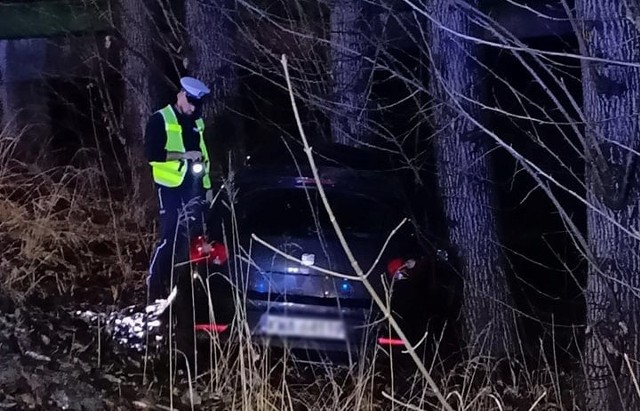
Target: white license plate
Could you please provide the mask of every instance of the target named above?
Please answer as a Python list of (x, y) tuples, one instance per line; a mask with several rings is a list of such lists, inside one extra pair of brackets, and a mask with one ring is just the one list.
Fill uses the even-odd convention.
[(270, 315), (265, 314), (262, 318), (260, 324), (260, 330), (263, 334), (282, 337), (300, 337), (325, 339), (346, 340), (346, 332), (344, 322), (340, 320), (331, 320), (311, 318)]

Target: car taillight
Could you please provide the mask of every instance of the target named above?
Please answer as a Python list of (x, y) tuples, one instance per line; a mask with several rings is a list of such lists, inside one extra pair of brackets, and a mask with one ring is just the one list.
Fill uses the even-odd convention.
[(391, 260), (387, 265), (387, 274), (393, 278), (396, 274), (404, 264), (404, 260), (400, 258), (398, 258)]
[(199, 236), (194, 238), (191, 244), (190, 251), (190, 262), (199, 262), (203, 260), (209, 261), (219, 265), (223, 264), (227, 259), (227, 254), (225, 245), (223, 243), (215, 242), (210, 244), (206, 242), (204, 236)]
[(388, 262), (387, 267), (387, 273), (391, 278), (402, 279), (406, 278), (408, 274), (407, 270), (414, 268), (416, 264), (416, 261), (412, 259), (395, 258)]

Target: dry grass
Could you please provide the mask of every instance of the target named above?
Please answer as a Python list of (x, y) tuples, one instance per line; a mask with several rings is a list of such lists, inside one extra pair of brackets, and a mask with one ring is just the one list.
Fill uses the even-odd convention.
[[(247, 343), (250, 339), (244, 330), (236, 329), (230, 341), (220, 342), (219, 337), (212, 335), (209, 342), (217, 354), (209, 369), (181, 384), (172, 384), (176, 396), (172, 406), (185, 405), (190, 408), (191, 402), (196, 410), (200, 404), (212, 404), (211, 399), (216, 398), (217, 409), (232, 410), (372, 410), (442, 410), (442, 406), (422, 375), (415, 367), (401, 366), (400, 356), (392, 357), (382, 348), (377, 348), (366, 357), (350, 365), (325, 363), (312, 366), (295, 362), (292, 352), (285, 350), (272, 357), (268, 351)], [(549, 368), (529, 371), (510, 365), (506, 368), (510, 378), (496, 378), (496, 373), (483, 359), (475, 358), (448, 370), (438, 369), (438, 360), (430, 361), (430, 371), (451, 408), (455, 410), (576, 410), (577, 392), (570, 377)], [(156, 398), (163, 396), (157, 390)], [(168, 401), (165, 394), (164, 403)]]
[(153, 230), (136, 220), (126, 201), (114, 201), (104, 197), (104, 179), (97, 168), (47, 167), (37, 164), (24, 164), (12, 158), (13, 139), (0, 138), (0, 207), (0, 242), (3, 246), (0, 262), (0, 289), (18, 301), (34, 295), (44, 296), (54, 294), (73, 296), (76, 290), (98, 285), (108, 289), (113, 298), (117, 299), (125, 283), (143, 283)]
[[(144, 235), (135, 221), (128, 220), (125, 203), (107, 203), (89, 194), (90, 188), (77, 183), (79, 174), (86, 176), (86, 170), (67, 170), (35, 173), (3, 173), (0, 182), (0, 229), (4, 250), (0, 260), (2, 291), (19, 301), (33, 295), (44, 296), (54, 293), (78, 296), (78, 304), (89, 294), (81, 291), (109, 294), (116, 303), (124, 288), (135, 286), (143, 293), (148, 251), (154, 234)], [(180, 391), (175, 379), (172, 385), (177, 392), (173, 405), (198, 408), (198, 404), (219, 403), (222, 410), (353, 410), (412, 409), (421, 410), (442, 409), (423, 376), (413, 367), (400, 369), (397, 358), (392, 358), (379, 347), (364, 361), (348, 366), (319, 365), (307, 366), (296, 363), (288, 351), (276, 358), (250, 343), (246, 329), (235, 329), (232, 344), (223, 344), (215, 335), (210, 338), (212, 368), (191, 378), (190, 390)], [(426, 362), (428, 369), (448, 403), (455, 410), (563, 409), (573, 401), (572, 391), (558, 385), (558, 381), (567, 381), (566, 377), (547, 367), (539, 371), (510, 370), (512, 381), (495, 380), (479, 359), (465, 362), (450, 370), (444, 370), (441, 362), (436, 358)], [(157, 383), (147, 386), (154, 402), (167, 403), (167, 389), (159, 389)]]
[[(137, 290), (143, 295), (149, 252), (155, 236), (151, 225), (138, 219), (129, 199), (114, 200), (104, 194), (104, 178), (97, 168), (42, 168), (13, 161), (11, 155), (15, 141), (0, 137), (0, 213), (0, 242), (3, 246), (0, 262), (0, 289), (18, 302), (32, 296), (46, 297), (55, 294), (75, 297), (78, 303), (109, 298), (116, 304), (125, 290)], [(183, 385), (175, 374), (170, 381), (153, 381), (140, 388), (139, 394), (153, 398), (155, 403), (195, 409), (206, 403), (223, 410), (425, 410), (444, 409), (425, 376), (405, 353), (391, 356), (381, 348), (375, 348), (367, 357), (348, 365), (303, 365), (294, 361), (292, 353), (286, 350), (277, 355), (250, 342), (248, 329), (240, 327), (233, 330), (231, 341), (222, 342), (213, 334), (208, 342), (210, 348), (209, 367), (188, 378)], [(541, 355), (539, 368), (531, 370), (514, 362), (495, 373), (494, 365), (480, 357), (449, 368), (437, 353), (425, 359), (424, 366), (448, 405), (453, 410), (494, 410), (573, 409), (575, 397), (571, 379), (547, 364), (554, 364)], [(172, 358), (177, 359), (180, 353), (172, 350)], [(145, 406), (141, 400), (136, 407)]]
[[(53, 180), (48, 174), (6, 176), (0, 182), (0, 191), (14, 193), (0, 199), (0, 230), (5, 247), (0, 264), (3, 275), (0, 287), (15, 298), (54, 292), (72, 294), (98, 276), (104, 280), (103, 288), (117, 297), (123, 287), (135, 284), (142, 286), (146, 263), (145, 257), (135, 261), (135, 255), (121, 250), (136, 249), (141, 256), (146, 254), (149, 238), (124, 229), (127, 223), (123, 204), (112, 203), (113, 210), (123, 210), (117, 220), (118, 227), (124, 227), (116, 236), (112, 230), (112, 216), (100, 211), (105, 205), (97, 201), (88, 202), (82, 188)], [(171, 384), (176, 394), (172, 406), (198, 409), (200, 404), (219, 404), (217, 409), (232, 410), (423, 410), (442, 409), (423, 377), (414, 367), (401, 369), (398, 358), (392, 358), (380, 347), (370, 354), (370, 358), (356, 364), (336, 366), (328, 364), (313, 366), (298, 364), (286, 350), (282, 356), (275, 357), (250, 343), (246, 329), (234, 329), (232, 344), (221, 342), (217, 336), (211, 336), (209, 344), (212, 349), (211, 368), (191, 378), (191, 384)], [(547, 367), (536, 371), (511, 370), (513, 381), (495, 380), (479, 359), (462, 363), (453, 369), (444, 370), (441, 360), (432, 358), (425, 364), (453, 410), (495, 410), (564, 409), (574, 401), (570, 387), (558, 386), (558, 381), (567, 381), (566, 377)], [(156, 403), (171, 407), (166, 387), (161, 381), (147, 385), (147, 394)], [(71, 171), (66, 170), (64, 175), (71, 181)], [(120, 242), (121, 253), (117, 252), (116, 241)]]

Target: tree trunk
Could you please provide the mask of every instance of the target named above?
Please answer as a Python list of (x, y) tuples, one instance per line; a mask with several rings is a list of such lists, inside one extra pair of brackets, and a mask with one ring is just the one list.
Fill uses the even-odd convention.
[(330, 118), (333, 142), (354, 146), (361, 146), (371, 140), (367, 127), (369, 118), (368, 107), (372, 76), (372, 64), (367, 60), (372, 58), (372, 16), (369, 12), (371, 6), (366, 1), (356, 0), (333, 0), (331, 14), (331, 58), (333, 82), (333, 104), (331, 108)]
[(152, 91), (150, 63), (153, 59), (153, 36), (154, 30), (151, 16), (152, 12), (147, 1), (130, 1), (122, 0), (120, 14), (120, 31), (125, 42), (122, 60), (122, 68), (125, 85), (124, 114), (124, 124), (128, 140), (132, 143), (142, 142), (145, 126), (151, 114), (152, 108), (156, 108), (154, 98), (156, 94)]
[[(465, 335), (471, 357), (479, 354), (501, 357), (514, 351), (515, 327), (512, 312), (513, 304), (506, 277), (504, 261), (499, 244), (498, 230), (495, 212), (496, 196), (489, 157), (491, 146), (489, 137), (468, 119), (458, 106), (471, 117), (481, 121), (483, 114), (478, 106), (465, 100), (483, 101), (482, 73), (480, 66), (473, 58), (481, 59), (480, 47), (433, 24), (428, 24), (429, 30), (432, 66), (430, 90), (437, 101), (433, 122), (437, 135), (434, 143), (438, 173), (438, 182), (443, 201), (443, 207), (446, 217), (450, 244), (454, 251), (454, 259), (463, 278), (463, 307)], [(472, 24), (463, 10), (456, 6), (454, 0), (436, 0), (431, 3), (430, 14), (445, 27), (455, 33), (475, 35)], [(478, 0), (470, 0), (471, 5), (477, 6)]]
[(153, 61), (153, 30), (151, 12), (147, 1), (130, 1), (122, 0), (120, 14), (120, 29), (124, 43), (122, 61), (122, 73), (125, 85), (124, 106), (124, 126), (125, 134), (123, 144), (134, 147), (143, 142), (145, 126), (154, 105), (154, 94), (151, 89), (151, 78), (150, 61)]
[(153, 109), (157, 109), (156, 99), (159, 93), (152, 88), (152, 78), (153, 46), (154, 27), (152, 23), (152, 13), (148, 0), (121, 0), (119, 14), (119, 28), (123, 42), (121, 67), (124, 84), (123, 119), (120, 143), (127, 148), (135, 196), (139, 202), (144, 203), (152, 198), (152, 184), (149, 168), (144, 156), (144, 135), (146, 124)]
[[(587, 223), (591, 255), (587, 288), (587, 324), (585, 357), (588, 386), (587, 395), (587, 410), (640, 410), (640, 400), (630, 372), (640, 379), (640, 366), (639, 326), (640, 306), (637, 290), (640, 285), (640, 243), (639, 234), (640, 194), (638, 184), (638, 156), (632, 152), (640, 150), (639, 98), (640, 82), (640, 68), (597, 62), (583, 61), (582, 66), (585, 125), (585, 134), (589, 147), (589, 160), (586, 167), (589, 205)], [(639, 9), (626, 9), (631, 4), (621, 0), (579, 0), (577, 4), (577, 13), (584, 45), (583, 55), (613, 61), (640, 62), (640, 40)], [(623, 358), (628, 354), (631, 370)]]
[(212, 151), (217, 159), (220, 150), (226, 148), (231, 152), (234, 164), (240, 164), (244, 160), (245, 152), (244, 142), (239, 133), (233, 133), (226, 127), (217, 125), (234, 123), (235, 118), (232, 112), (236, 105), (238, 84), (235, 66), (235, 2), (231, 0), (221, 0), (206, 2), (199, 0), (186, 0), (186, 23), (190, 45), (190, 56), (188, 60), (188, 70), (193, 76), (198, 78), (210, 87), (212, 91), (208, 101), (203, 110), (203, 117), (209, 131), (216, 131), (209, 140), (214, 139), (215, 146)]
[(151, 78), (150, 61), (153, 61), (153, 28), (150, 8), (147, 1), (130, 1), (122, 0), (120, 14), (120, 29), (124, 43), (122, 61), (122, 72), (125, 84), (124, 109), (124, 124), (127, 142), (139, 143), (143, 141), (145, 126), (154, 104), (151, 86)]
[(0, 119), (0, 130), (4, 129), (4, 135), (16, 141), (14, 156), (30, 163), (46, 151), (48, 142), (51, 136), (51, 121), (49, 117), (48, 99), (44, 69), (47, 57), (47, 39), (17, 39), (0, 41), (0, 103), (2, 115)]

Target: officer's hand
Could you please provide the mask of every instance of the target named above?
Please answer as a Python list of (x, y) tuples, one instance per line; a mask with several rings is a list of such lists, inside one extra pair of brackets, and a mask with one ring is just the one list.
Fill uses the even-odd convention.
[(206, 191), (206, 196), (205, 194), (206, 202), (210, 205), (213, 200), (213, 191), (210, 189)]
[(188, 151), (184, 153), (183, 154), (183, 158), (187, 160), (194, 161), (200, 161), (202, 157), (202, 156), (201, 152), (197, 151)]

